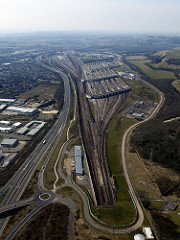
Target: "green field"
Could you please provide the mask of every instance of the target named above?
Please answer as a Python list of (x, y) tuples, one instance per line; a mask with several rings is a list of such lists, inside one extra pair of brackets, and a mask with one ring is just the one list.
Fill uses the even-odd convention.
[(180, 59), (180, 48), (176, 48), (168, 51), (166, 51), (166, 55), (167, 59)]
[(107, 206), (109, 207), (103, 206), (99, 206), (97, 207), (93, 206), (92, 209), (93, 214), (99, 219), (104, 222), (111, 225), (121, 225), (130, 224), (135, 219), (136, 215), (135, 209), (128, 191), (119, 191), (117, 194), (117, 205), (115, 206)]
[(121, 144), (123, 135), (127, 128), (128, 128), (133, 124), (137, 122), (135, 119), (129, 118), (125, 116), (123, 116), (121, 112), (117, 114), (110, 124), (108, 131), (107, 142), (107, 156), (110, 168), (111, 174), (113, 175), (122, 174), (123, 172), (121, 165)]
[(175, 80), (177, 81), (173, 81), (172, 85), (179, 91), (180, 91), (180, 80)]
[(141, 80), (137, 80), (133, 81), (128, 79), (125, 79), (125, 82), (131, 87), (132, 91), (126, 102), (126, 105), (130, 103), (130, 102), (134, 100), (147, 101), (158, 102), (159, 100), (159, 96), (153, 89), (148, 86), (143, 82)]
[(54, 97), (55, 93), (58, 88), (58, 85), (57, 84), (53, 85), (47, 84), (42, 84), (38, 86), (20, 95), (19, 98), (22, 99), (34, 98), (35, 97), (42, 100), (49, 100), (54, 99)]
[(161, 79), (165, 78), (166, 79), (176, 79), (175, 75), (174, 74), (174, 73), (168, 71), (158, 70), (154, 70), (147, 66), (146, 63), (151, 63), (151, 61), (149, 60), (139, 60), (141, 61), (135, 60), (137, 61), (129, 61), (133, 64), (137, 66), (147, 75), (152, 78), (157, 79)]

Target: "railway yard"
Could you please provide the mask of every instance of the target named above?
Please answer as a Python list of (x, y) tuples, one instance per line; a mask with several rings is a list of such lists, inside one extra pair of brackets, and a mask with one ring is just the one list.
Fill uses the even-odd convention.
[[(94, 202), (95, 202), (99, 205), (113, 205), (116, 203), (115, 188), (115, 184), (110, 172), (106, 155), (106, 146), (105, 142), (108, 125), (111, 120), (115, 114), (121, 107), (126, 99), (128, 95), (128, 91), (122, 92), (119, 94), (113, 94), (106, 96), (107, 90), (112, 93), (114, 89), (110, 86), (112, 82), (112, 78), (116, 83), (116, 87), (125, 86), (125, 84), (119, 77), (117, 81), (113, 79), (111, 74), (116, 78), (116, 73), (108, 68), (104, 62), (92, 63), (89, 65), (92, 66), (91, 72), (96, 71), (95, 67), (102, 67), (103, 70), (99, 76), (101, 75), (101, 82), (103, 82), (102, 86), (106, 84), (106, 81), (110, 81), (106, 87), (106, 90), (103, 89), (99, 98), (94, 99), (94, 105), (96, 109), (95, 120), (92, 119), (90, 113), (85, 90), (83, 85), (84, 83), (79, 76), (80, 76), (80, 71), (76, 63), (78, 61), (70, 54), (68, 54), (69, 59), (66, 63), (62, 63), (64, 68), (66, 65), (66, 70), (72, 75), (76, 83), (78, 100), (81, 132), (82, 137), (87, 159), (92, 178), (96, 198)], [(71, 70), (74, 69), (71, 65), (68, 68), (68, 61), (70, 60), (74, 63), (74, 67), (76, 67), (76, 71)], [(89, 78), (91, 84), (100, 83)], [(126, 86), (129, 90), (130, 92), (130, 87)], [(94, 88), (98, 88), (95, 84)], [(90, 68), (87, 69), (90, 71)]]
[(119, 76), (116, 71), (112, 68), (115, 68), (114, 62), (113, 64), (108, 61), (101, 61), (99, 62), (93, 62), (87, 63), (82, 65), (83, 71), (84, 83), (86, 95), (89, 98), (101, 98), (108, 97), (113, 95), (127, 92), (131, 90)]

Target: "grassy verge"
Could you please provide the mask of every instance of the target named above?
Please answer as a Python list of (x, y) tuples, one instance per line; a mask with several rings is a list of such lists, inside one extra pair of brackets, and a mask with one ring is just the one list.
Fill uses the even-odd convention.
[(66, 135), (68, 126), (68, 123), (67, 123), (65, 128), (63, 132), (56, 148), (51, 157), (51, 158), (48, 163), (45, 169), (44, 174), (44, 184), (47, 189), (51, 190), (53, 187), (53, 183), (55, 182), (56, 178), (54, 171), (54, 166), (58, 156), (60, 150), (63, 144), (66, 140), (67, 135), (66, 137)]
[(38, 182), (39, 170), (36, 169), (34, 173), (32, 178), (31, 179), (24, 192), (21, 198), (21, 199), (25, 199), (30, 197), (35, 193), (39, 191), (38, 184)]
[(120, 112), (114, 117), (114, 118), (110, 124), (108, 131), (107, 142), (107, 154), (110, 170), (112, 175), (115, 176), (118, 174), (122, 174), (123, 172), (122, 166), (121, 163), (121, 148), (122, 138), (124, 133), (128, 127), (137, 122), (137, 120), (129, 118), (125, 116)]
[(82, 143), (80, 135), (76, 136), (78, 137), (75, 137), (73, 141), (71, 141), (71, 142), (67, 147), (66, 149), (69, 151), (70, 149), (76, 145), (82, 145)]

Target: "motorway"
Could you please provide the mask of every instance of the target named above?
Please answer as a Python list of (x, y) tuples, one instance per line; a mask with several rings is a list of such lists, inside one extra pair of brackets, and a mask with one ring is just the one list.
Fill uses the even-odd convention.
[[(6, 205), (10, 203), (14, 203), (18, 201), (22, 195), (24, 191), (32, 177), (37, 167), (48, 148), (55, 148), (56, 145), (63, 131), (67, 118), (69, 110), (70, 102), (70, 89), (69, 80), (67, 76), (63, 72), (56, 68), (51, 66), (51, 67), (44, 65), (44, 66), (53, 71), (59, 74), (62, 78), (64, 82), (64, 104), (60, 115), (51, 129), (47, 134), (45, 138), (47, 142), (45, 145), (41, 142), (30, 155), (16, 172), (13, 176), (7, 183), (7, 184), (0, 189), (0, 191), (4, 192), (8, 190), (6, 195), (0, 205)], [(8, 217), (0, 220), (0, 236), (1, 236), (10, 218)], [(50, 153), (45, 161), (45, 166), (50, 158)]]

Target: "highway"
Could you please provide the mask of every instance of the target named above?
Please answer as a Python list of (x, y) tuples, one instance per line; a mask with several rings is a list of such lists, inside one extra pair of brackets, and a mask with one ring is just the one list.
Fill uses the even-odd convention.
[[(13, 176), (7, 183), (5, 186), (0, 189), (0, 190), (4, 192), (8, 190), (6, 195), (0, 205), (6, 205), (10, 203), (14, 203), (18, 201), (22, 195), (25, 189), (32, 177), (37, 167), (45, 153), (49, 147), (55, 148), (57, 143), (58, 142), (64, 128), (67, 118), (69, 110), (70, 102), (70, 89), (69, 80), (67, 76), (63, 72), (56, 68), (51, 66), (52, 67), (42, 64), (47, 68), (59, 74), (62, 78), (64, 82), (64, 102), (62, 110), (58, 118), (50, 130), (45, 137), (47, 143), (44, 145), (41, 141), (35, 149)], [(0, 237), (3, 232), (7, 224), (10, 217), (8, 217), (0, 220)], [(45, 166), (50, 158), (50, 153), (45, 160)], [(39, 186), (43, 189), (44, 186)]]

